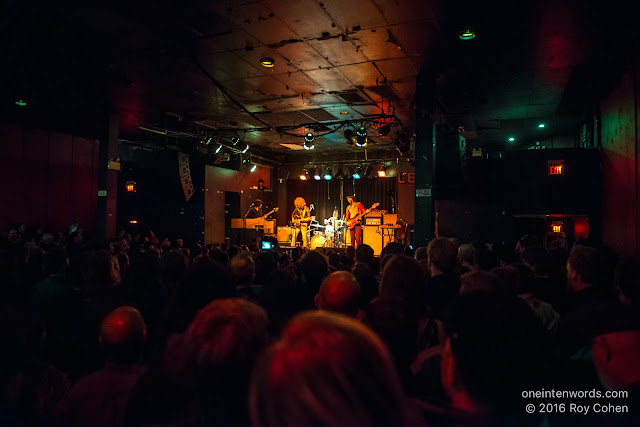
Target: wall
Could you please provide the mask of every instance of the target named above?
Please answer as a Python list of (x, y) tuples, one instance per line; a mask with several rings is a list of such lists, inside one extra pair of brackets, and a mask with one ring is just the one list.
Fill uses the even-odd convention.
[(249, 168), (244, 167), (239, 171), (223, 168), (211, 166), (205, 166), (205, 243), (224, 242), (225, 236), (225, 191), (238, 192), (242, 192), (241, 202), (241, 212), (246, 212), (252, 202), (251, 195), (255, 192), (257, 196), (256, 190), (250, 190), (250, 187), (256, 186), (259, 179), (261, 179), (266, 183), (270, 183), (270, 169), (262, 166), (258, 166), (255, 172), (250, 172)]
[(618, 84), (600, 105), (601, 119), (601, 141), (605, 157), (603, 170), (604, 186), (603, 243), (615, 249), (622, 255), (640, 255), (640, 234), (638, 168), (638, 129), (640, 118), (638, 102), (640, 98), (640, 60), (621, 78)]
[(19, 126), (0, 122), (0, 182), (2, 186), (0, 193), (0, 229), (4, 233), (13, 223), (24, 222), (30, 225), (43, 225), (48, 230), (64, 231), (74, 221), (90, 233), (96, 229), (98, 161), (99, 141), (66, 134), (42, 130), (28, 129)]

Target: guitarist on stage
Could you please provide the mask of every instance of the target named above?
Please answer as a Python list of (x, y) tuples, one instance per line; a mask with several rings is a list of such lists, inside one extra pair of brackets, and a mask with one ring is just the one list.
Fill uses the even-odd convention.
[(303, 247), (306, 248), (308, 247), (308, 238), (307, 234), (308, 226), (311, 220), (311, 216), (310, 211), (306, 204), (305, 200), (301, 197), (297, 197), (294, 201), (295, 208), (292, 214), (292, 222), (294, 227), (299, 228), (302, 238)]
[(248, 212), (247, 211), (246, 218), (249, 219), (253, 219), (263, 217), (262, 202), (260, 199), (257, 199), (253, 202), (252, 206)]
[(351, 221), (349, 220), (365, 213), (366, 211), (362, 203), (356, 201), (355, 195), (348, 195), (346, 198), (350, 205), (346, 207), (345, 218), (350, 231), (351, 245), (357, 248), (362, 242), (362, 223), (360, 218), (355, 221)]

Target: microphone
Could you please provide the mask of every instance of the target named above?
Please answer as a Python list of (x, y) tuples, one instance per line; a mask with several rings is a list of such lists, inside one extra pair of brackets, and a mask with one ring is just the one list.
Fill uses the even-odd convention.
[(314, 210), (314, 206), (312, 203), (309, 208), (310, 212), (312, 210)]

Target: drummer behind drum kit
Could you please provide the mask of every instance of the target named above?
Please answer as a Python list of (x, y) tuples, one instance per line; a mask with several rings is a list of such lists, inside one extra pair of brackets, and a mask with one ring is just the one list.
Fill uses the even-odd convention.
[[(332, 217), (324, 220), (324, 225), (320, 224), (313, 216), (308, 228), (308, 238), (310, 249), (314, 249), (322, 247), (343, 247), (347, 246), (346, 237), (348, 234), (345, 221), (339, 218), (339, 213), (335, 209)], [(295, 245), (297, 240), (297, 236), (300, 231), (297, 227), (278, 227), (278, 231), (277, 238), (280, 243)]]

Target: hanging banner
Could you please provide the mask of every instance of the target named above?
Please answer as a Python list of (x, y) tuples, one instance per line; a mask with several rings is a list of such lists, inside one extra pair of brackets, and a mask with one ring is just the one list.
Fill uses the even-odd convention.
[(189, 163), (189, 155), (178, 151), (178, 162), (180, 178), (181, 183), (185, 197), (186, 201), (189, 201), (193, 194), (194, 190), (191, 178), (190, 168)]

